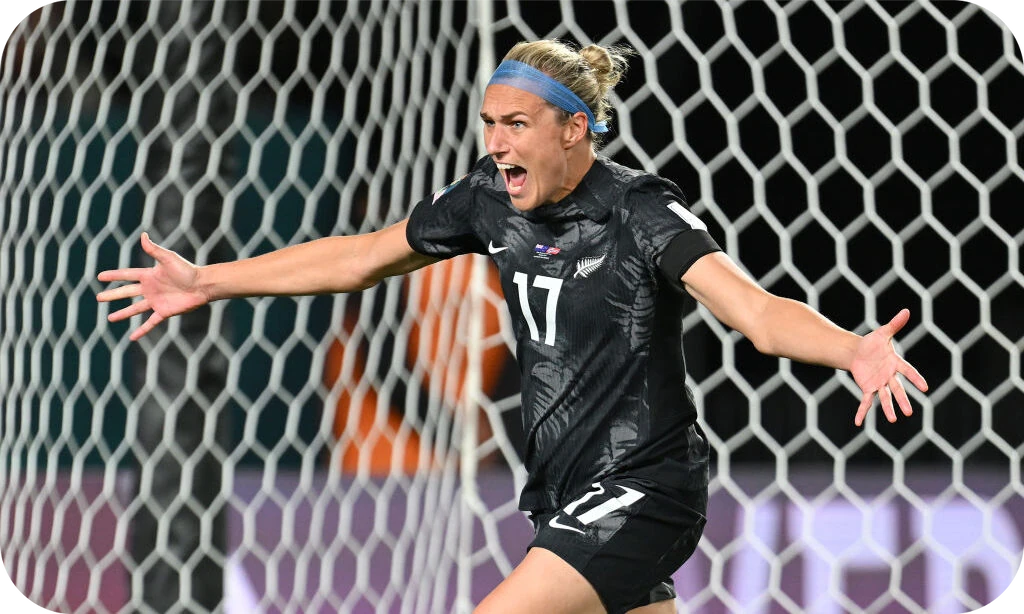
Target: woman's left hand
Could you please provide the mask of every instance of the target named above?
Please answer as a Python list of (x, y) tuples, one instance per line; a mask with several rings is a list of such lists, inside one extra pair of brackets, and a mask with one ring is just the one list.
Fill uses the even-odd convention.
[(861, 427), (877, 393), (886, 417), (891, 424), (897, 419), (893, 402), (893, 394), (904, 416), (912, 416), (912, 408), (905, 389), (897, 374), (901, 374), (922, 392), (928, 391), (928, 384), (920, 373), (909, 363), (896, 353), (891, 339), (909, 322), (910, 314), (909, 309), (903, 309), (888, 323), (861, 338), (849, 370), (863, 393), (861, 402), (856, 413), (855, 424)]

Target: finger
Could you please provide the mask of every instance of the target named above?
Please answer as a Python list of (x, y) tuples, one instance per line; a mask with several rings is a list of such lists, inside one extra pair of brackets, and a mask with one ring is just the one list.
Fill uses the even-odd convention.
[(142, 294), (142, 288), (141, 284), (132, 284), (100, 292), (96, 297), (99, 302), (106, 302), (136, 297)]
[(146, 232), (143, 231), (141, 241), (142, 247), (145, 252), (159, 262), (162, 262), (166, 255), (167, 250), (154, 243)]
[(897, 371), (905, 377), (920, 390), (923, 392), (927, 392), (929, 387), (924, 377), (908, 362), (904, 358), (899, 358), (899, 363), (897, 369)]
[(146, 321), (129, 336), (132, 341), (136, 341), (142, 337), (163, 321), (164, 317), (155, 312), (154, 312)]
[(148, 300), (144, 299), (108, 315), (108, 321), (115, 322), (124, 320), (149, 310), (150, 306)]
[(863, 423), (868, 411), (872, 405), (873, 397), (873, 393), (868, 392), (863, 396), (855, 417), (855, 425), (859, 428)]
[(149, 269), (137, 268), (124, 268), (126, 269), (109, 270), (100, 272), (97, 276), (98, 280), (103, 282), (126, 281), (138, 281), (143, 273)]
[(897, 419), (896, 416), (891, 392), (888, 386), (882, 386), (878, 391), (879, 396), (884, 413), (890, 423), (895, 423)]
[(895, 396), (898, 405), (904, 415), (908, 417), (913, 414), (912, 406), (908, 397), (905, 389), (899, 379), (900, 378), (894, 376), (889, 381), (889, 387)]
[(894, 316), (890, 322), (883, 327), (887, 335), (891, 337), (896, 335), (909, 321), (910, 317), (910, 313), (909, 309), (904, 308)]

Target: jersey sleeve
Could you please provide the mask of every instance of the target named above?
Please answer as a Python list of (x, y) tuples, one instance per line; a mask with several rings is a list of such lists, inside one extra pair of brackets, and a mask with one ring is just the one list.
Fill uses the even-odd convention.
[(444, 259), (468, 253), (485, 253), (485, 248), (473, 226), (476, 219), (472, 186), (474, 177), (472, 173), (457, 180), (416, 204), (410, 215), (406, 231), (407, 239), (411, 247), (418, 253), (437, 258)]
[(652, 183), (631, 191), (630, 196), (633, 214), (636, 220), (636, 229), (638, 241), (649, 263), (658, 269), (666, 280), (677, 287), (682, 287), (680, 279), (695, 261), (706, 254), (722, 250), (708, 232), (705, 224), (690, 211), (682, 194), (674, 185)]

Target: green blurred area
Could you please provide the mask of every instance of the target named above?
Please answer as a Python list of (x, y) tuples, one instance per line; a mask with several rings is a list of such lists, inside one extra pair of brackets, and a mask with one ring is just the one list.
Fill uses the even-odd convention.
[[(94, 295), (107, 286), (94, 279), (100, 270), (129, 266), (143, 227), (144, 191), (137, 177), (138, 135), (127, 126), (128, 107), (123, 100), (100, 111), (84, 108), (75, 116), (70, 105), (26, 108), (22, 99), (19, 110), (28, 118), (30, 138), (18, 139), (12, 170), (19, 179), (11, 201), (21, 208), (6, 210), (1, 221), (9, 237), (17, 237), (0, 254), (11, 266), (8, 301), (16, 308), (0, 315), (0, 327), (17, 331), (7, 375), (13, 386), (6, 396), (2, 428), (18, 435), (12, 454), (42, 469), (55, 461), (60, 467), (131, 464), (133, 457), (125, 442), (133, 365), (129, 323), (107, 323), (104, 316), (126, 303), (101, 310)], [(312, 354), (301, 346), (287, 354), (281, 384), (285, 395), (272, 395), (259, 413), (256, 433), (258, 444), (272, 449), (283, 437), (289, 412), (299, 412), (299, 441), (310, 442), (318, 428), (322, 408), (316, 396), (290, 406), (280, 398), (298, 394), (309, 383)], [(307, 200), (297, 190), (283, 188), (271, 215), (273, 229), (287, 244), (309, 239), (300, 224), (311, 207), (315, 235), (330, 234), (339, 223), (339, 192), (326, 189), (319, 198)], [(259, 350), (230, 360), (242, 360), (235, 398), (230, 405), (235, 442), (239, 441), (249, 412), (237, 399), (257, 399), (266, 391), (273, 357)], [(257, 254), (275, 247), (268, 239), (257, 239), (265, 213), (264, 199), (252, 188), (239, 192), (230, 222), (231, 230)], [(257, 179), (272, 190), (285, 183), (291, 147), (286, 139), (275, 136), (261, 143)], [(271, 298), (262, 336), (278, 346), (294, 332), (296, 300)], [(304, 144), (298, 178), (310, 186), (323, 177), (326, 142), (316, 135)], [(234, 301), (228, 304), (229, 343), (236, 350), (253, 327), (254, 302)], [(317, 340), (325, 338), (330, 323), (331, 297), (313, 298), (306, 332)], [(253, 153), (252, 143), (237, 134), (230, 145), (237, 160), (238, 177), (226, 178), (231, 186), (242, 182)], [(274, 134), (272, 109), (254, 106), (247, 118), (247, 131)], [(308, 119), (308, 111), (290, 104), (287, 127), (297, 134)], [(351, 142), (342, 144), (339, 177), (351, 172)], [(301, 455), (291, 447), (279, 459), (283, 467), (299, 465)], [(250, 450), (241, 463), (258, 464), (264, 461)], [(341, 115), (322, 118), (328, 128), (337, 128)]]

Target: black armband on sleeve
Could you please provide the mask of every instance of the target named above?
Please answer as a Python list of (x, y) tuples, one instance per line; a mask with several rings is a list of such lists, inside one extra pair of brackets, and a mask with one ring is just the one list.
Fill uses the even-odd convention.
[(698, 259), (706, 254), (722, 250), (714, 239), (704, 230), (695, 229), (685, 231), (678, 234), (673, 238), (662, 252), (657, 262), (659, 268), (666, 279), (678, 287), (682, 285), (680, 278)]

